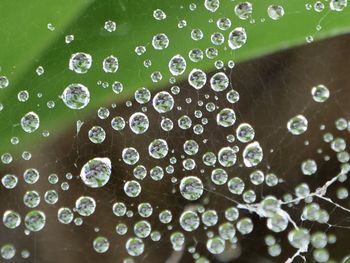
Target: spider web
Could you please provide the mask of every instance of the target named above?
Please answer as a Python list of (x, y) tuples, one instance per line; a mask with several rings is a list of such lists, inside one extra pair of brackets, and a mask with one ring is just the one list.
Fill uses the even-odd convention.
[[(311, 261), (315, 250), (310, 244), (308, 251), (298, 251), (289, 244), (286, 231), (274, 233), (266, 228), (266, 220), (250, 208), (269, 195), (275, 195), (281, 200), (286, 193), (294, 195), (294, 187), (305, 181), (313, 193), (340, 173), (340, 164), (335, 153), (323, 139), (325, 132), (333, 133), (334, 138), (341, 137), (348, 141), (348, 130), (338, 130), (334, 122), (340, 118), (349, 119), (348, 92), (347, 87), (350, 81), (347, 72), (349, 66), (346, 51), (350, 36), (344, 36), (240, 64), (224, 71), (230, 78), (230, 85), (227, 91), (233, 89), (239, 91), (240, 99), (236, 104), (230, 104), (226, 98), (226, 92), (214, 93), (209, 84), (197, 91), (184, 82), (176, 83), (182, 91), (177, 95), (173, 95), (176, 104), (173, 110), (161, 116), (153, 109), (152, 102), (142, 105), (133, 100), (128, 103), (117, 101), (108, 107), (110, 114), (108, 118), (103, 120), (97, 117), (95, 113), (87, 118), (76, 114), (70, 130), (39, 150), (33, 152), (30, 161), (16, 160), (3, 170), (3, 174), (11, 173), (21, 175), (26, 168), (34, 167), (40, 171), (40, 181), (34, 185), (27, 185), (21, 179), (14, 191), (3, 191), (3, 212), (9, 209), (20, 211), (23, 217), (28, 210), (21, 201), (25, 191), (36, 189), (43, 198), (38, 208), (46, 213), (46, 227), (38, 233), (23, 234), (24, 226), (11, 231), (2, 226), (1, 243), (14, 243), (17, 251), (26, 248), (32, 253), (28, 260), (16, 255), (16, 262), (65, 262), (87, 261), (118, 262), (130, 257), (125, 250), (126, 239), (134, 236), (133, 229), (135, 223), (143, 219), (149, 221), (153, 230), (159, 231), (162, 237), (157, 243), (146, 237), (144, 254), (136, 258), (135, 262), (193, 262), (194, 258), (202, 256), (213, 262), (283, 262), (289, 258)], [(330, 220), (325, 225), (300, 219), (305, 204), (304, 200), (290, 207), (283, 207), (298, 227), (304, 227), (312, 233), (319, 231), (336, 235), (338, 243), (326, 245), (331, 257), (338, 260), (347, 255), (348, 249), (338, 244), (346, 244), (349, 217), (347, 209), (349, 205), (347, 199), (338, 201), (336, 191), (340, 186), (348, 188), (346, 184), (333, 180), (325, 195), (313, 195), (313, 201), (329, 212)], [(216, 154), (223, 146), (240, 146), (235, 166), (226, 169), (230, 179), (237, 176), (245, 181), (245, 190), (255, 190), (257, 200), (250, 204), (243, 205), (242, 196), (231, 194), (226, 185), (215, 185), (210, 178), (211, 171), (221, 165), (207, 166), (202, 163), (202, 155), (209, 151)], [(254, 229), (250, 235), (242, 235), (237, 231), (237, 240), (231, 244), (226, 240), (226, 251), (218, 256), (210, 254), (206, 248), (206, 242), (211, 233), (218, 235), (217, 226), (227, 221), (224, 215), (227, 208), (237, 206), (237, 202), (242, 204), (239, 219), (247, 217), (253, 219)], [(142, 191), (137, 198), (126, 197), (123, 187), (126, 181), (134, 179), (132, 166), (125, 165), (120, 154), (125, 147), (136, 147), (140, 155), (139, 163), (149, 169), (157, 165), (165, 169), (171, 164), (175, 172), (166, 172), (161, 181), (152, 180), (149, 175), (141, 181)], [(248, 122), (255, 128), (255, 140), (259, 141), (264, 151), (264, 159), (257, 167), (249, 168), (244, 166), (241, 152), (245, 145), (236, 139), (233, 143), (227, 142), (227, 136), (235, 133), (235, 126)], [(86, 162), (95, 157), (109, 157), (113, 166), (111, 179), (104, 188), (92, 189), (85, 186), (79, 176), (81, 168)], [(74, 207), (75, 200), (83, 195), (94, 197), (98, 206), (93, 216), (83, 218), (82, 226), (60, 224), (57, 220), (57, 210), (61, 207)], [(201, 207), (217, 210), (219, 221), (215, 227), (207, 228), (202, 225), (194, 232), (185, 232), (179, 224), (178, 219), (185, 210), (196, 210)], [(113, 117), (122, 116), (126, 121), (135, 112), (146, 112), (150, 122), (150, 128), (145, 134), (135, 135), (127, 126), (119, 132), (112, 129), (110, 122)], [(179, 192), (179, 183), (182, 178), (191, 175), (199, 176), (204, 184), (204, 193), (200, 200), (193, 202), (184, 199)], [(310, 123), (307, 132), (300, 136), (292, 136), (285, 127), (288, 119), (298, 114), (304, 114)], [(271, 188), (265, 184), (254, 186), (249, 179), (249, 174), (257, 168), (266, 174), (275, 173), (280, 180), (277, 186)], [(197, 166), (191, 171), (184, 170), (182, 162), (187, 157), (183, 150), (183, 143), (191, 138), (199, 144), (199, 152), (193, 157)], [(168, 141), (169, 152), (165, 159), (156, 160), (148, 155), (148, 144), (157, 137)], [(216, 116), (222, 108), (232, 108), (238, 116), (234, 127), (223, 128), (217, 125)], [(331, 90), (331, 98), (321, 105), (313, 101), (310, 93), (311, 87), (321, 83)], [(92, 144), (88, 137), (88, 131), (95, 125), (102, 126), (107, 135), (103, 144)], [(106, 236), (111, 244), (107, 254), (98, 254), (93, 251), (92, 244), (95, 236)], [(277, 257), (268, 256), (264, 238), (272, 233), (283, 252)], [(300, 163), (309, 158), (316, 160), (318, 168), (317, 173), (309, 177), (301, 174)], [(186, 241), (181, 251), (174, 252), (170, 241), (170, 234), (179, 230), (185, 235)], [(112, 212), (112, 204), (117, 201), (126, 203), (128, 211), (133, 211), (133, 216), (115, 217)], [(153, 213), (149, 218), (144, 219), (137, 212), (137, 205), (143, 202), (152, 203)], [(46, 204), (43, 195), (48, 189), (55, 189), (59, 194), (59, 202), (53, 205)], [(173, 213), (173, 221), (168, 226), (159, 222), (158, 213), (167, 208)], [(177, 121), (183, 114), (192, 118), (192, 128), (184, 131), (178, 127)], [(164, 116), (174, 121), (174, 129), (169, 132), (161, 130), (160, 123)], [(128, 225), (128, 233), (124, 236), (115, 234), (115, 226), (118, 222)], [(208, 120), (203, 133), (196, 136), (192, 129), (195, 124), (201, 124), (204, 117)], [(44, 179), (53, 173), (58, 174), (59, 182), (53, 185)], [(211, 113), (204, 108), (207, 102), (214, 102), (217, 108)], [(199, 119), (194, 116), (194, 110), (200, 110), (203, 114)], [(69, 183), (69, 190), (62, 190), (62, 183)], [(77, 130), (76, 121), (83, 121), (83, 125)], [(287, 231), (292, 230), (294, 225), (290, 222)], [(193, 253), (186, 251), (191, 247), (196, 249)], [(207, 79), (211, 78), (214, 72), (207, 74)], [(74, 175), (70, 180), (66, 173)], [(171, 86), (166, 89), (171, 94)]]

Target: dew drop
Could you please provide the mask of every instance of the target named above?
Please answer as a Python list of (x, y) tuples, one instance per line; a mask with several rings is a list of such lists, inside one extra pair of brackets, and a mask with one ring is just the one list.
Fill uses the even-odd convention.
[(148, 130), (149, 126), (149, 121), (147, 116), (143, 113), (139, 112), (136, 112), (132, 114), (129, 119), (129, 125), (131, 130), (136, 134), (142, 134), (146, 132)]
[(164, 11), (160, 9), (157, 9), (153, 11), (153, 17), (157, 20), (162, 20), (166, 19), (166, 15)]
[(119, 68), (119, 63), (117, 57), (111, 55), (107, 57), (103, 60), (103, 68), (104, 72), (109, 73), (116, 73)]
[(96, 203), (95, 199), (89, 196), (82, 196), (78, 198), (75, 203), (75, 208), (79, 215), (80, 214), (82, 216), (88, 216), (92, 215), (95, 211), (96, 207)]
[(161, 159), (165, 157), (168, 153), (168, 145), (166, 141), (162, 139), (155, 139), (150, 143), (148, 148), (148, 152), (150, 156), (156, 159)]
[(75, 72), (75, 73), (82, 74), (87, 73), (90, 68), (91, 68), (92, 64), (92, 58), (90, 54), (89, 54), (81, 52), (73, 54), (72, 55), (69, 61), (69, 69)]
[(252, 167), (257, 165), (262, 161), (263, 157), (263, 152), (259, 142), (252, 142), (246, 146), (243, 152), (243, 160), (246, 167)]
[(110, 244), (107, 238), (102, 236), (98, 236), (100, 237), (96, 237), (93, 242), (93, 246), (94, 250), (98, 253), (104, 253), (108, 251)]
[(37, 210), (33, 210), (26, 214), (24, 221), (26, 228), (31, 231), (36, 232), (41, 230), (44, 228), (46, 221), (46, 216), (44, 213), (44, 212)]
[(213, 75), (210, 80), (210, 85), (213, 90), (217, 92), (219, 92), (225, 90), (229, 85), (229, 80), (225, 73), (220, 72)]
[(172, 96), (172, 95), (165, 91), (161, 91), (156, 94), (153, 99), (153, 103), (152, 103), (155, 110), (159, 113), (165, 113), (171, 111), (174, 105), (174, 100)]
[(251, 3), (249, 2), (243, 2), (241, 3), (236, 5), (234, 9), (235, 14), (241, 19), (244, 20), (248, 19), (251, 15), (253, 10), (253, 7)]
[(290, 119), (287, 124), (287, 128), (290, 133), (294, 135), (298, 135), (302, 134), (307, 131), (308, 126), (308, 122), (306, 118), (302, 115), (296, 115), (296, 116)]
[(28, 133), (32, 133), (38, 129), (40, 125), (40, 120), (38, 115), (34, 112), (29, 112), (23, 116), (21, 120), (21, 126), (24, 131)]
[(182, 178), (182, 179), (179, 187), (181, 195), (186, 199), (192, 201), (197, 200), (202, 196), (204, 189), (202, 181), (197, 177), (195, 176), (189, 176)]
[(104, 25), (104, 29), (108, 32), (113, 32), (115, 31), (117, 26), (115, 22), (110, 20), (106, 21)]
[(92, 188), (99, 188), (104, 186), (109, 181), (112, 171), (111, 162), (109, 158), (101, 158), (97, 157), (90, 160), (86, 163), (84, 165), (81, 170), (80, 175), (81, 178), (84, 184)]
[(169, 68), (170, 73), (174, 76), (178, 76), (183, 74), (186, 69), (186, 61), (182, 56), (178, 54), (178, 55), (173, 56), (169, 62), (168, 66)]
[(325, 86), (321, 84), (316, 86), (311, 89), (311, 93), (314, 100), (315, 101), (321, 103), (325, 102), (330, 96), (330, 94), (329, 89)]
[(204, 3), (205, 8), (209, 11), (212, 12), (216, 12), (220, 5), (220, 1), (218, 0), (205, 0)]
[(166, 34), (162, 33), (155, 35), (152, 40), (152, 46), (157, 50), (161, 50), (166, 49), (169, 45), (169, 40)]
[(347, 6), (347, 0), (331, 0), (329, 3), (330, 8), (332, 11), (336, 11), (339, 12), (344, 10)]
[(199, 227), (200, 223), (200, 219), (197, 213), (192, 211), (186, 211), (182, 213), (179, 220), (180, 224), (181, 227), (186, 231), (191, 232), (195, 230)]
[(270, 5), (267, 10), (267, 12), (270, 18), (274, 20), (277, 20), (284, 16), (284, 8), (282, 6), (278, 5)]
[(8, 87), (9, 85), (9, 81), (7, 77), (5, 76), (0, 76), (0, 89), (3, 89)]
[(236, 28), (230, 32), (228, 40), (228, 44), (231, 49), (234, 50), (241, 48), (246, 42), (247, 40), (247, 35), (245, 29), (241, 27)]
[(81, 84), (71, 84), (65, 88), (62, 95), (62, 99), (66, 106), (70, 108), (71, 109), (78, 109), (76, 110), (82, 109), (86, 107), (90, 101), (90, 93), (87, 87)]

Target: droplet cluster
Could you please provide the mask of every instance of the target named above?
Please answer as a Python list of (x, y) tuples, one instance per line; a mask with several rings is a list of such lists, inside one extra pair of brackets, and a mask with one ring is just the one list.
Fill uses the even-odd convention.
[[(335, 242), (336, 236), (304, 226), (309, 222), (330, 226), (332, 210), (322, 206), (320, 200), (347, 212), (350, 210), (326, 196), (328, 187), (337, 185), (335, 199), (346, 200), (349, 195), (345, 182), (350, 169), (348, 147), (344, 133), (349, 132), (349, 122), (345, 117), (335, 120), (336, 135), (324, 130), (322, 141), (336, 157), (341, 169), (336, 176), (315, 189), (303, 181), (282, 196), (262, 194), (265, 188), (269, 189), (284, 183), (269, 161), (269, 153), (253, 124), (242, 118), (239, 109), (241, 88), (231, 81), (231, 72), (235, 73), (235, 62), (220, 57), (223, 52), (235, 54), (250, 44), (250, 31), (246, 30), (245, 21), (254, 24), (255, 6), (250, 2), (232, 3), (232, 17), (220, 17), (221, 0), (205, 0), (200, 3), (190, 3), (188, 12), (195, 12), (202, 7), (213, 28), (213, 33), (191, 25), (190, 19), (181, 18), (173, 28), (166, 28), (149, 36), (149, 40), (131, 47), (130, 58), (139, 64), (140, 74), (146, 72), (148, 78), (143, 85), (135, 88), (124, 83), (120, 74), (126, 64), (118, 52), (105, 54), (102, 59), (89, 50), (73, 51), (65, 63), (70, 82), (63, 86), (57, 100), (47, 100), (46, 108), (76, 115), (77, 121), (72, 125), (77, 152), (72, 164), (64, 174), (54, 171), (46, 175), (45, 165), (31, 162), (32, 154), (24, 150), (21, 157), (26, 166), (21, 174), (8, 170), (1, 176), (1, 183), (5, 191), (14, 191), (24, 184), (25, 191), (20, 190), (20, 202), (26, 209), (24, 214), (15, 207), (3, 211), (3, 226), (16, 232), (23, 226), (27, 236), (53, 225), (53, 218), (47, 215), (47, 207), (55, 210), (56, 222), (68, 227), (90, 226), (94, 216), (100, 222), (117, 219), (113, 229), (105, 229), (103, 223), (93, 225), (91, 248), (98, 254), (108, 253), (116, 247), (128, 255), (122, 262), (136, 262), (137, 257), (147, 254), (152, 242), (167, 242), (176, 252), (188, 251), (196, 263), (209, 262), (212, 257), (218, 258), (227, 254), (228, 261), (235, 258), (231, 255), (240, 252), (241, 240), (257, 228), (256, 215), (271, 234), (263, 237), (270, 257), (279, 257), (284, 249), (278, 234), (285, 231), (287, 242), (296, 253), (290, 258), (303, 257), (312, 250), (312, 259), (317, 262), (327, 262), (331, 256), (327, 246)], [(307, 136), (313, 120), (311, 115), (296, 109), (284, 124), (284, 135), (291, 140)], [(40, 131), (45, 138), (55, 133), (55, 129), (48, 130), (40, 116), (40, 107), (24, 112), (18, 124), (27, 137)], [(305, 181), (317, 178), (320, 166), (331, 158), (325, 154), (323, 162), (313, 155), (299, 162), (298, 170)], [(320, 107), (330, 99), (332, 87), (316, 83), (309, 91), (310, 102)], [(99, 104), (96, 87), (86, 84), (90, 74), (98, 70), (101, 79), (112, 77), (113, 81), (98, 80), (97, 84), (113, 99), (111, 106)], [(273, 3), (265, 9), (271, 23), (278, 23), (288, 12), (283, 6)], [(102, 35), (108, 37), (119, 34), (121, 23), (108, 19), (100, 27)], [(156, 8), (149, 16), (153, 23), (161, 24), (173, 16), (165, 9)], [(16, 257), (16, 247), (11, 243), (3, 243), (0, 250), (1, 258), (8, 260)], [(28, 103), (34, 94), (28, 89), (21, 89), (15, 94), (18, 103)], [(331, 11), (340, 12), (347, 7), (347, 0), (331, 0), (328, 5)], [(5, 152), (1, 154), (1, 163), (8, 167), (17, 160), (11, 153)], [(192, 47), (187, 53), (174, 52), (173, 46), (181, 45), (181, 41), (188, 41)], [(96, 118), (90, 121), (82, 121), (82, 113), (96, 108)], [(172, 30), (188, 30), (186, 40), (172, 38)], [(9, 89), (13, 85), (7, 76), (0, 76), (0, 89)], [(40, 66), (35, 69), (36, 77), (44, 78), (48, 69)], [(79, 141), (85, 139), (88, 149), (99, 149), (79, 153)], [(72, 47), (78, 35), (64, 36), (64, 42)], [(151, 89), (151, 85), (164, 84), (168, 80), (169, 88), (156, 91)], [(322, 12), (326, 5), (318, 0), (314, 5), (315, 12)], [(99, 199), (99, 194), (107, 192), (111, 197), (107, 203)], [(11, 145), (21, 144), (18, 135), (11, 137)], [(157, 65), (158, 57), (166, 57), (163, 69)], [(24, 248), (21, 252), (22, 259), (30, 257), (31, 252)], [(290, 211), (300, 209), (298, 218)], [(208, 74), (208, 60), (214, 72)], [(130, 72), (128, 78), (136, 78), (136, 72)], [(132, 97), (123, 104), (124, 94)], [(47, 28), (52, 31), (56, 28), (48, 23)], [(109, 213), (101, 215), (102, 209), (108, 209)], [(195, 246), (205, 247), (205, 252)]]

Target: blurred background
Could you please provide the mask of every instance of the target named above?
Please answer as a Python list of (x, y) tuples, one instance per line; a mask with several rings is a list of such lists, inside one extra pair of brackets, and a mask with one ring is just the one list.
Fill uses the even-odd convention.
[[(223, 214), (226, 208), (234, 204), (223, 196), (233, 197), (226, 188), (212, 185), (206, 171), (202, 176), (207, 190), (199, 203), (185, 201), (178, 191), (178, 185), (171, 182), (171, 176), (179, 178), (207, 169), (199, 163), (193, 172), (183, 172), (184, 174), (165, 175), (162, 181), (156, 182), (148, 176), (142, 181), (142, 192), (140, 196), (131, 200), (125, 196), (123, 189), (124, 182), (133, 178), (132, 167), (128, 167), (121, 161), (121, 152), (124, 147), (136, 145), (142, 157), (142, 164), (147, 167), (158, 165), (165, 167), (169, 159), (157, 161), (147, 156), (147, 147), (152, 138), (164, 137), (164, 132), (159, 130), (160, 116), (150, 106), (147, 115), (150, 121), (150, 128), (144, 136), (136, 136), (128, 129), (118, 132), (111, 128), (110, 121), (116, 114), (127, 119), (134, 111), (141, 111), (141, 106), (133, 102), (132, 107), (125, 107), (125, 102), (118, 102), (116, 108), (110, 107), (110, 118), (101, 121), (94, 113), (86, 118), (79, 132), (73, 127), (50, 143), (36, 148), (30, 161), (16, 160), (2, 170), (1, 174), (12, 173), (20, 175), (29, 167), (40, 167), (41, 178), (35, 186), (42, 194), (48, 189), (55, 189), (59, 194), (59, 201), (50, 207), (41, 203), (38, 208), (47, 214), (46, 228), (37, 233), (23, 234), (24, 224), (14, 231), (0, 225), (0, 243), (14, 243), (18, 251), (26, 248), (32, 253), (28, 259), (22, 259), (18, 254), (12, 262), (46, 262), (50, 263), (101, 262), (120, 262), (128, 256), (124, 247), (128, 237), (133, 236), (132, 229), (134, 223), (141, 218), (137, 214), (137, 203), (150, 202), (154, 209), (152, 217), (148, 219), (154, 229), (160, 231), (162, 238), (158, 243), (145, 238), (145, 252), (135, 262), (169, 263), (184, 262), (193, 262), (192, 254), (186, 251), (174, 252), (171, 247), (168, 228), (159, 222), (157, 215), (162, 209), (172, 209), (174, 218), (173, 231), (181, 229), (175, 219), (189, 206), (195, 206), (205, 201), (206, 207), (215, 209), (219, 214)], [(324, 132), (331, 132), (335, 137), (340, 136), (349, 142), (349, 132), (336, 130), (335, 121), (339, 118), (350, 119), (350, 73), (350, 35), (348, 34), (269, 55), (239, 64), (226, 73), (230, 75), (232, 88), (240, 92), (240, 100), (234, 107), (239, 123), (248, 122), (255, 128), (256, 138), (264, 149), (264, 160), (257, 168), (274, 173), (283, 180), (277, 187), (255, 186), (249, 182), (249, 170), (244, 167), (241, 160), (233, 167), (227, 170), (229, 177), (238, 176), (246, 181), (246, 189), (256, 190), (258, 202), (263, 197), (272, 194), (281, 198), (284, 193), (294, 193), (294, 187), (304, 181), (314, 190), (339, 172), (340, 166), (335, 154), (323, 140)], [(186, 246), (196, 246), (196, 251), (212, 262), (283, 262), (296, 252), (288, 243), (286, 233), (273, 234), (282, 248), (281, 255), (274, 258), (268, 255), (264, 239), (266, 234), (271, 233), (266, 227), (266, 220), (242, 211), (240, 216), (250, 216), (254, 222), (254, 231), (248, 236), (238, 235), (237, 247), (233, 249), (227, 248), (224, 254), (216, 257), (208, 253), (205, 247), (206, 233), (202, 228), (186, 234)], [(111, 179), (105, 187), (97, 189), (86, 188), (78, 178), (82, 164), (96, 156), (109, 157), (114, 165)], [(319, 230), (337, 235), (337, 243), (327, 246), (332, 259), (338, 262), (350, 252), (349, 243), (350, 239), (349, 230), (342, 228), (300, 221), (303, 204), (288, 209), (297, 223), (313, 231)], [(82, 226), (58, 224), (57, 219), (57, 208), (64, 206), (71, 207), (80, 195), (92, 195), (97, 201), (97, 209), (93, 216), (85, 218)], [(198, 100), (206, 101), (205, 94), (209, 93), (210, 88), (207, 84), (199, 93), (185, 83), (180, 84), (181, 93), (175, 97), (175, 105), (182, 108), (165, 115), (174, 120), (184, 114), (191, 114), (200, 107), (196, 104)], [(203, 110), (203, 115), (210, 121), (204, 133), (196, 138), (208, 140), (206, 149), (202, 148), (196, 158), (208, 150), (215, 152), (227, 144), (226, 136), (234, 132), (228, 128), (219, 128), (215, 123), (215, 114)], [(2, 201), (1, 213), (8, 209), (15, 209), (23, 215), (28, 209), (18, 198), (31, 188), (29, 184), (20, 184), (13, 190), (2, 189), (0, 193)], [(177, 154), (184, 141), (195, 136), (191, 131), (181, 130), (176, 126), (166, 139), (170, 149), (176, 150), (170, 155), (176, 157), (175, 172), (182, 171), (182, 156)], [(308, 131), (300, 136), (292, 136), (287, 132), (286, 123), (292, 117), (302, 112), (309, 121)], [(322, 201), (317, 200), (321, 207), (332, 213), (329, 224), (350, 227), (350, 214)], [(315, 103), (311, 96), (311, 88), (319, 84), (325, 84), (332, 94), (326, 103)], [(101, 256), (92, 250), (92, 240), (99, 235), (107, 236), (111, 243), (109, 251)], [(93, 125), (99, 125), (105, 129), (107, 136), (102, 144), (94, 145), (89, 142), (88, 131)], [(134, 211), (135, 217), (116, 218), (110, 209), (115, 201), (125, 202), (129, 210)], [(317, 174), (311, 178), (303, 175), (300, 169), (301, 162), (309, 158), (316, 160), (318, 167)], [(115, 225), (121, 222), (126, 223), (130, 230), (123, 238), (115, 233)], [(231, 107), (225, 98), (225, 94), (218, 94), (217, 104), (220, 108)], [(59, 177), (59, 183), (51, 186), (45, 178), (55, 172)], [(329, 189), (329, 197), (336, 199), (337, 184)], [(62, 191), (60, 184), (67, 181), (70, 186), (68, 191)], [(349, 207), (349, 199), (337, 201), (345, 207)], [(311, 249), (306, 255), (308, 262), (313, 262)], [(73, 179), (69, 180), (64, 175), (69, 172), (73, 174)], [(186, 103), (184, 98), (191, 98), (192, 103)], [(299, 257), (293, 262), (304, 262)], [(234, 196), (238, 201), (242, 201), (240, 196)], [(325, 131), (319, 128), (325, 124)], [(348, 182), (342, 185), (349, 188)], [(326, 162), (325, 156), (331, 157)]]

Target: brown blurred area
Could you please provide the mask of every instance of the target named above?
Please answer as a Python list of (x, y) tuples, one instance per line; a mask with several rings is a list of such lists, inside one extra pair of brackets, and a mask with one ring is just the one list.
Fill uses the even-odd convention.
[[(232, 107), (225, 98), (225, 93), (215, 95), (208, 86), (198, 91), (182, 82), (180, 95), (175, 96), (175, 106), (182, 108), (163, 115), (174, 120), (185, 114), (191, 117), (194, 125), (201, 122), (192, 115), (195, 110), (202, 110), (203, 114), (209, 121), (202, 135), (195, 135), (191, 129), (187, 131), (180, 130), (175, 123), (173, 132), (167, 133), (160, 129), (161, 117), (149, 103), (147, 112), (151, 125), (145, 135), (135, 136), (127, 126), (123, 132), (115, 132), (110, 125), (110, 120), (115, 116), (122, 116), (127, 120), (132, 113), (141, 110), (141, 106), (135, 102), (131, 108), (119, 103), (115, 109), (109, 107), (111, 114), (107, 120), (99, 120), (95, 114), (85, 121), (78, 135), (73, 123), (71, 130), (53, 142), (37, 150), (30, 161), (18, 160), (0, 174), (16, 173), (21, 180), (14, 190), (3, 189), (0, 193), (3, 201), (1, 213), (8, 209), (18, 210), (23, 216), (28, 210), (21, 201), (25, 191), (35, 188), (42, 194), (42, 201), (38, 208), (47, 214), (47, 224), (42, 231), (25, 236), (23, 224), (14, 231), (0, 225), (0, 244), (13, 243), (18, 251), (12, 262), (54, 263), (97, 262), (122, 262), (127, 255), (124, 242), (133, 235), (133, 223), (141, 219), (137, 214), (137, 205), (142, 202), (150, 202), (153, 207), (153, 214), (149, 219), (153, 229), (161, 232), (163, 238), (157, 243), (145, 238), (145, 251), (142, 256), (135, 258), (135, 262), (159, 263), (194, 262), (192, 255), (186, 251), (174, 253), (169, 242), (169, 231), (158, 221), (158, 213), (164, 209), (170, 209), (173, 213), (173, 231), (180, 229), (177, 219), (186, 206), (200, 204), (195, 202), (190, 204), (178, 193), (178, 185), (171, 183), (172, 175), (179, 180), (184, 176), (197, 175), (201, 177), (207, 189), (204, 196), (205, 207), (215, 209), (222, 219), (226, 208), (235, 204), (222, 197), (227, 196), (243, 203), (241, 197), (230, 194), (225, 186), (215, 186), (209, 181), (212, 168), (204, 167), (199, 157), (206, 151), (217, 152), (221, 147), (229, 145), (225, 136), (234, 133), (234, 129), (218, 127), (215, 121), (216, 112), (210, 113), (196, 104), (198, 100), (213, 101), (221, 108)], [(233, 106), (237, 115), (237, 123), (248, 122), (255, 128), (257, 138), (264, 150), (264, 161), (257, 167), (265, 172), (273, 172), (285, 181), (273, 188), (264, 185), (254, 186), (249, 181), (249, 174), (252, 170), (244, 167), (241, 156), (233, 168), (227, 169), (230, 177), (238, 176), (245, 179), (247, 189), (254, 189), (257, 194), (257, 201), (270, 194), (281, 196), (286, 193), (293, 193), (295, 185), (306, 181), (313, 190), (337, 174), (339, 166), (336, 156), (322, 138), (326, 131), (344, 138), (350, 143), (348, 132), (336, 131), (334, 123), (338, 117), (350, 118), (350, 51), (350, 34), (307, 45), (239, 64), (230, 72), (232, 87), (240, 93), (240, 101)], [(268, 233), (265, 220), (241, 211), (240, 217), (249, 216), (254, 220), (254, 229), (252, 234), (245, 236), (238, 235), (238, 249), (227, 252), (228, 257), (214, 257), (207, 252), (205, 246), (206, 237), (203, 228), (190, 233), (185, 233), (187, 246), (196, 245), (197, 251), (213, 262), (283, 262), (296, 252), (286, 241), (286, 232), (274, 235), (282, 247), (282, 255), (274, 259), (268, 255), (263, 236)], [(124, 182), (133, 178), (132, 171), (133, 167), (125, 165), (121, 160), (121, 152), (124, 147), (136, 147), (141, 155), (140, 163), (149, 168), (158, 165), (164, 168), (169, 164), (169, 157), (177, 157), (174, 175), (165, 174), (163, 180), (155, 182), (148, 175), (142, 182), (142, 193), (136, 198), (127, 198), (123, 190)], [(113, 166), (112, 178), (105, 187), (98, 189), (87, 188), (77, 177), (83, 164), (90, 159), (97, 156), (111, 158)], [(82, 226), (60, 224), (57, 220), (57, 209), (63, 206), (73, 207), (76, 199), (83, 194), (94, 197), (97, 202), (97, 210), (92, 216), (85, 218)], [(350, 230), (300, 222), (302, 203), (290, 212), (296, 221), (313, 231), (317, 229), (337, 234), (337, 243), (328, 247), (332, 258), (339, 260), (349, 252)], [(194, 171), (182, 170), (182, 146), (186, 139), (194, 139), (200, 142), (207, 138), (207, 143), (200, 144), (200, 151), (194, 158), (198, 164)], [(147, 155), (147, 146), (155, 138), (166, 139), (170, 149), (176, 150), (161, 160), (154, 160)], [(309, 121), (308, 132), (299, 136), (292, 136), (287, 132), (286, 125), (288, 119), (302, 112)], [(350, 215), (318, 200), (321, 206), (332, 212), (330, 223), (350, 226)], [(330, 100), (322, 104), (314, 102), (310, 94), (311, 88), (318, 84), (325, 84), (331, 92)], [(88, 141), (87, 131), (94, 125), (100, 125), (106, 130), (107, 138), (101, 145), (94, 145)], [(109, 251), (101, 256), (92, 250), (92, 240), (99, 235), (107, 236), (111, 243)], [(318, 166), (317, 175), (311, 178), (301, 174), (300, 163), (307, 158), (316, 159)], [(113, 215), (111, 207), (115, 201), (123, 201), (134, 214), (132, 218), (118, 218)], [(21, 176), (28, 167), (36, 167), (42, 176), (35, 186), (25, 185)], [(56, 189), (59, 194), (59, 201), (51, 207), (44, 203), (43, 195), (47, 189)], [(122, 238), (115, 233), (115, 225), (120, 222), (127, 224), (129, 228), (128, 233)], [(50, 173), (56, 173), (60, 179), (58, 185), (50, 185), (46, 179)], [(19, 254), (21, 249), (28, 249), (31, 253), (30, 259), (22, 259)], [(62, 191), (59, 186), (63, 182), (70, 182), (69, 191)], [(69, 172), (75, 176), (72, 180), (67, 180), (64, 175)], [(335, 187), (331, 187), (329, 196), (335, 198)], [(349, 208), (349, 201), (345, 200), (339, 203)], [(312, 263), (312, 251), (306, 255)], [(192, 98), (192, 103), (186, 103), (185, 98)], [(327, 127), (324, 131), (320, 130), (321, 123)], [(329, 161), (324, 161), (325, 154), (331, 157)], [(232, 145), (242, 146), (238, 141)], [(206, 99), (204, 94), (209, 94), (210, 98)], [(322, 153), (317, 153), (317, 149), (322, 149)]]

